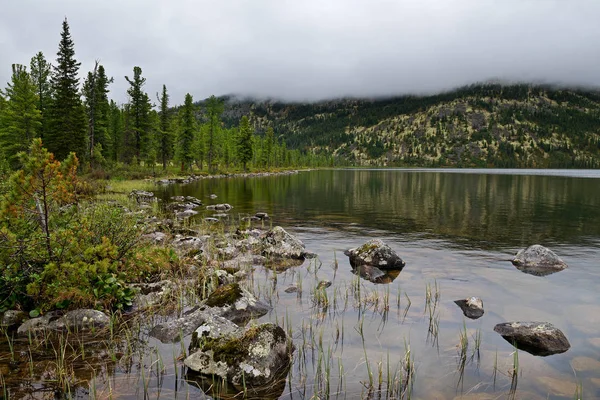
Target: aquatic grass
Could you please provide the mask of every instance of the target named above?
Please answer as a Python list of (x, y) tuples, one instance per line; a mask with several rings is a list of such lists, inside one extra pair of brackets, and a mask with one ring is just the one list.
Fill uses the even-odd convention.
[(509, 391), (508, 395), (509, 399), (516, 399), (516, 392), (518, 383), (519, 367), (519, 363), (518, 350), (515, 345), (515, 349), (513, 353), (513, 360), (512, 369), (508, 372), (511, 378), (511, 382)]

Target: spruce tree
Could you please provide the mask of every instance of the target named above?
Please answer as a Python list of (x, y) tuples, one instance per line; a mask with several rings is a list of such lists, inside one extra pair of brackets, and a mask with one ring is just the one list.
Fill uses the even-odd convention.
[(130, 127), (132, 136), (130, 145), (133, 146), (132, 152), (138, 161), (147, 157), (151, 149), (151, 131), (150, 114), (151, 106), (148, 94), (142, 90), (147, 78), (141, 77), (142, 69), (138, 66), (133, 67), (133, 80), (126, 76), (125, 78), (131, 86), (127, 91), (129, 98), (129, 103), (128, 112), (130, 120)]
[(6, 102), (0, 115), (0, 145), (5, 158), (9, 162), (11, 167), (16, 168), (20, 167), (17, 153), (28, 149), (33, 139), (39, 136), (39, 132), (41, 128), (41, 114), (37, 107), (38, 100), (36, 94), (36, 88), (28, 73), (23, 65), (13, 64), (11, 81), (5, 90)]
[(44, 54), (40, 51), (30, 60), (30, 76), (36, 88), (36, 93), (38, 97), (37, 109), (42, 113), (42, 126), (40, 130), (40, 136), (44, 141), (44, 134), (47, 128), (47, 111), (48, 105), (51, 99), (51, 92), (50, 77), (52, 66), (45, 58)]
[(247, 116), (243, 116), (240, 122), (239, 129), (238, 144), (237, 148), (238, 152), (238, 160), (242, 163), (244, 171), (247, 171), (247, 163), (251, 161), (253, 156), (253, 132), (250, 126), (249, 121)]
[(180, 130), (178, 144), (179, 146), (178, 157), (181, 162), (182, 171), (189, 169), (194, 159), (193, 147), (196, 125), (194, 113), (193, 98), (188, 92), (185, 97), (185, 101), (180, 116)]
[(109, 159), (115, 162), (119, 161), (122, 157), (124, 138), (124, 125), (122, 109), (111, 99), (109, 106), (109, 119), (108, 134), (110, 138), (108, 145), (107, 152)]
[(272, 163), (273, 158), (274, 138), (274, 133), (273, 128), (269, 126), (265, 134), (264, 146), (263, 157), (263, 163), (265, 167), (270, 167)]
[(110, 106), (108, 98), (108, 85), (113, 82), (112, 78), (109, 79), (106, 75), (104, 67), (96, 62), (93, 72), (89, 72), (83, 86), (84, 102), (88, 117), (88, 151), (90, 155), (92, 163), (95, 161), (93, 155), (96, 151), (96, 146), (103, 149), (99, 158), (104, 158), (108, 156), (110, 145), (109, 141), (110, 137), (108, 132), (109, 120)]
[(206, 107), (209, 121), (208, 144), (208, 167), (210, 172), (214, 172), (216, 169), (216, 161), (218, 137), (221, 126), (221, 122), (220, 117), (224, 110), (223, 102), (213, 95), (208, 99)]
[(163, 170), (166, 170), (167, 164), (172, 156), (173, 150), (173, 138), (171, 128), (170, 118), (168, 106), (169, 102), (169, 94), (168, 96), (166, 85), (163, 85), (162, 94), (157, 98), (160, 104), (159, 115), (159, 125), (158, 130), (159, 138), (158, 149), (159, 156), (162, 162)]
[(80, 65), (75, 58), (74, 44), (71, 38), (68, 22), (65, 17), (58, 50), (56, 64), (53, 68), (51, 80), (52, 100), (48, 108), (49, 112), (48, 130), (45, 144), (50, 152), (58, 159), (66, 158), (73, 151), (81, 157), (85, 155), (86, 143), (86, 117), (78, 89), (79, 79), (77, 75)]

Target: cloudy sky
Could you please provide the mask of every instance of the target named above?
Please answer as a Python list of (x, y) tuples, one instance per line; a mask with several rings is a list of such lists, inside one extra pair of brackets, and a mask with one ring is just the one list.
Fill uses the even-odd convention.
[(54, 63), (63, 17), (68, 18), (78, 60), (82, 62), (81, 76), (93, 67), (94, 60), (98, 58), (115, 81), (111, 88), (111, 97), (120, 102), (126, 101), (126, 75), (131, 76), (133, 66), (140, 66), (147, 80), (146, 89), (152, 96), (166, 83), (174, 104), (181, 103), (187, 91), (197, 99), (230, 93), (295, 100), (312, 100), (344, 96), (374, 96), (407, 93), (431, 93), (478, 81), (494, 79), (600, 86), (600, 0), (222, 0), (2, 0), (0, 19), (0, 86), (9, 81), (12, 62), (29, 64), (30, 57), (40, 50)]

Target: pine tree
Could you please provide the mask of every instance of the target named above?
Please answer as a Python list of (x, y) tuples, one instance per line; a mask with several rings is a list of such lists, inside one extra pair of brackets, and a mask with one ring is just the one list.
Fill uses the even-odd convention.
[(49, 112), (48, 131), (46, 135), (46, 145), (49, 151), (53, 153), (57, 159), (66, 158), (71, 151), (81, 156), (85, 155), (86, 143), (86, 120), (85, 111), (81, 101), (78, 89), (79, 80), (77, 76), (80, 65), (75, 58), (74, 44), (71, 38), (68, 22), (64, 19), (57, 57), (57, 64), (53, 68), (51, 83), (53, 98), (48, 108)]
[(217, 145), (218, 137), (221, 126), (221, 122), (220, 118), (224, 110), (223, 102), (213, 95), (208, 99), (206, 107), (209, 121), (208, 144), (208, 167), (210, 172), (215, 172), (217, 163), (215, 162), (217, 153)]
[(248, 170), (247, 169), (247, 163), (251, 161), (253, 156), (253, 132), (250, 126), (249, 121), (247, 116), (243, 116), (240, 122), (239, 128), (238, 145), (237, 149), (238, 151), (238, 160), (242, 163), (244, 171)]
[(179, 147), (178, 157), (181, 162), (182, 171), (189, 169), (194, 159), (193, 146), (195, 134), (196, 124), (194, 113), (193, 97), (188, 93), (185, 97), (184, 105), (181, 111), (180, 118)]
[(126, 76), (125, 78), (131, 86), (127, 91), (129, 98), (129, 106), (127, 112), (129, 113), (131, 134), (132, 134), (132, 152), (138, 161), (146, 158), (151, 149), (151, 125), (149, 116), (151, 108), (150, 100), (147, 94), (143, 89), (146, 79), (141, 76), (142, 72), (141, 67), (135, 66), (133, 69), (134, 75), (132, 80)]
[(158, 151), (163, 166), (163, 170), (166, 170), (167, 164), (172, 156), (173, 150), (173, 138), (171, 128), (170, 118), (168, 106), (169, 102), (169, 94), (168, 96), (166, 85), (163, 85), (162, 93), (161, 96), (157, 96), (160, 104), (159, 117), (159, 123), (158, 132), (159, 136)]
[(106, 149), (106, 153), (110, 159), (116, 162), (122, 157), (123, 137), (123, 113), (121, 109), (112, 99), (109, 105), (109, 112), (108, 110), (109, 117), (108, 136), (110, 139), (108, 143), (108, 148)]
[(28, 149), (33, 139), (39, 136), (39, 132), (41, 128), (41, 114), (36, 106), (38, 102), (36, 94), (36, 88), (28, 73), (23, 65), (13, 64), (11, 81), (5, 90), (6, 102), (4, 109), (0, 116), (0, 143), (5, 159), (9, 161), (11, 167), (16, 168), (20, 166), (17, 154)]
[(88, 117), (88, 149), (92, 162), (96, 161), (93, 156), (96, 151), (95, 147), (98, 146), (105, 150), (101, 153), (101, 158), (108, 156), (108, 150), (110, 147), (110, 136), (108, 132), (110, 107), (108, 96), (108, 85), (113, 82), (113, 79), (107, 77), (103, 66), (96, 62), (93, 72), (89, 72), (83, 86), (84, 102)]
[(265, 136), (263, 156), (263, 163), (265, 167), (270, 167), (272, 163), (273, 157), (274, 137), (274, 133), (273, 128), (269, 126), (267, 129)]
[(52, 68), (51, 64), (47, 62), (42, 52), (40, 51), (30, 60), (30, 76), (36, 88), (36, 93), (38, 97), (37, 109), (42, 113), (42, 126), (40, 130), (40, 136), (44, 141), (44, 134), (47, 129), (47, 110), (51, 97), (51, 93), (50, 76)]

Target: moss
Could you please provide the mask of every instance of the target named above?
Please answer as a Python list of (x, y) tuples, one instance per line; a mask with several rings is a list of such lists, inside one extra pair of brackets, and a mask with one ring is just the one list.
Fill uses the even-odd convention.
[(238, 283), (231, 283), (223, 286), (215, 290), (207, 299), (205, 304), (210, 307), (221, 307), (227, 305), (233, 305), (236, 301), (242, 297), (242, 291)]

